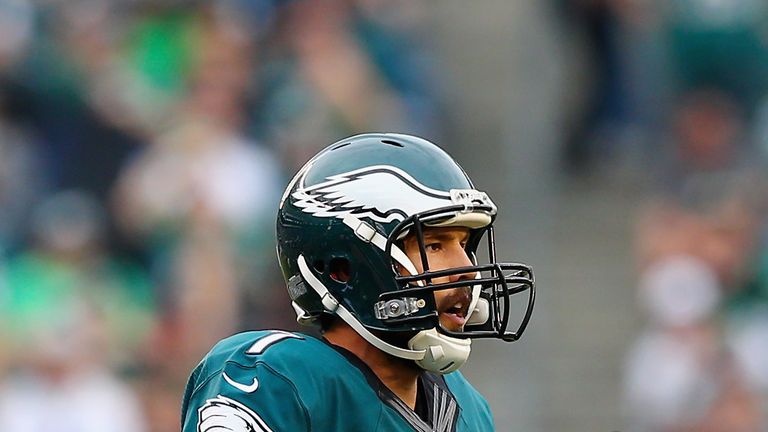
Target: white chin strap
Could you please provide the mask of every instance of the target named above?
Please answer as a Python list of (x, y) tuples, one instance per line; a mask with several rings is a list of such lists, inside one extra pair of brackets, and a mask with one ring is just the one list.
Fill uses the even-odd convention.
[[(378, 349), (396, 357), (414, 361), (422, 368), (428, 371), (443, 374), (455, 371), (465, 363), (469, 356), (471, 349), (471, 340), (455, 338), (441, 334), (435, 328), (420, 331), (408, 341), (408, 349), (395, 346), (383, 340), (372, 333), (342, 305), (337, 301), (321, 281), (310, 270), (303, 255), (299, 255), (297, 262), (302, 278), (320, 297), (323, 305), (326, 310), (336, 315), (349, 325), (362, 337)], [(344, 223), (352, 229), (360, 240), (372, 244), (385, 252), (387, 239), (368, 224), (351, 215), (346, 215), (343, 219)], [(391, 245), (391, 257), (412, 275), (417, 274), (416, 268), (404, 252), (395, 245)], [(473, 306), (478, 305), (473, 289)]]
[(413, 350), (423, 350), (425, 353), (422, 359), (415, 361), (419, 366), (428, 371), (442, 374), (446, 374), (454, 371), (460, 368), (467, 360), (470, 354), (471, 348), (471, 340), (455, 338), (444, 335), (440, 333), (434, 328), (420, 331), (408, 341), (408, 346)]
[(420, 360), (424, 358), (426, 354), (424, 349), (419, 350), (405, 349), (395, 346), (384, 341), (377, 337), (368, 330), (342, 305), (337, 301), (324, 285), (310, 270), (303, 255), (299, 255), (297, 262), (301, 275), (305, 282), (311, 286), (320, 296), (323, 305), (326, 310), (338, 316), (355, 330), (362, 337), (377, 348), (394, 356), (401, 358), (412, 360)]

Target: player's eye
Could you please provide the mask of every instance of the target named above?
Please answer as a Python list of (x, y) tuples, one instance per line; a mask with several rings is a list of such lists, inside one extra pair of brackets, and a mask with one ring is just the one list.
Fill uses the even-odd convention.
[(434, 243), (429, 243), (425, 245), (425, 249), (428, 251), (433, 252), (439, 251), (441, 248), (441, 244), (438, 242), (432, 242)]

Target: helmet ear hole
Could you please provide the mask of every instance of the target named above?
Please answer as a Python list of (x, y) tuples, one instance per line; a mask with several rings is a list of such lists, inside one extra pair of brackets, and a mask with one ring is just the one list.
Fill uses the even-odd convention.
[(345, 283), (349, 281), (351, 277), (351, 268), (350, 263), (348, 259), (339, 257), (335, 257), (330, 260), (328, 267), (331, 278), (338, 282)]

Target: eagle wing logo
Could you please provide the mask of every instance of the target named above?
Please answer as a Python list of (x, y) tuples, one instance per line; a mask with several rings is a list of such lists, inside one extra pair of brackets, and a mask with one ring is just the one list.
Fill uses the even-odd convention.
[(426, 210), (452, 205), (451, 193), (430, 188), (422, 184), (403, 171), (395, 167), (386, 165), (376, 165), (328, 177), (326, 181), (309, 187), (304, 187), (304, 177), (292, 196), (295, 200), (294, 204), (306, 212), (318, 217), (333, 217), (342, 218), (349, 213), (361, 218), (367, 218), (384, 223), (403, 220), (410, 215)]
[(232, 399), (220, 395), (214, 399), (210, 399), (198, 410), (199, 418), (197, 432), (217, 432), (221, 431), (236, 432), (273, 432), (271, 428), (254, 412), (244, 405)]

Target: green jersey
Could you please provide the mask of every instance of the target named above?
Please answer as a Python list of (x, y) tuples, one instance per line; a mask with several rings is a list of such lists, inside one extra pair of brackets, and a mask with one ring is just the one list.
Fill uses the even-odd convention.
[(238, 334), (219, 342), (192, 373), (187, 386), (182, 409), (183, 432), (353, 432), (395, 432), (399, 431), (440, 432), (494, 431), (491, 413), (487, 403), (458, 371), (444, 376), (424, 371), (420, 376), (416, 410), (410, 408), (388, 389), (364, 363), (347, 351), (307, 335), (278, 331), (258, 331)]

